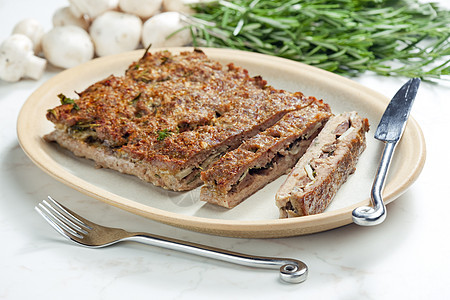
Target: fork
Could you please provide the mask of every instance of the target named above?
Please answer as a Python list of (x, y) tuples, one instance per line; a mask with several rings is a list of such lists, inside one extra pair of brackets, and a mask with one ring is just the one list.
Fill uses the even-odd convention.
[(48, 201), (44, 200), (38, 204), (35, 208), (50, 225), (63, 236), (76, 244), (90, 248), (100, 248), (108, 246), (124, 241), (132, 241), (159, 247), (183, 252), (245, 266), (270, 269), (275, 269), (279, 268), (279, 274), (282, 281), (290, 283), (300, 283), (306, 280), (308, 271), (308, 267), (301, 261), (295, 259), (285, 258), (266, 257), (249, 255), (208, 246), (179, 240), (141, 232), (129, 232), (119, 228), (113, 228), (100, 225), (87, 220), (73, 212), (56, 201), (52, 197), (48, 196)]

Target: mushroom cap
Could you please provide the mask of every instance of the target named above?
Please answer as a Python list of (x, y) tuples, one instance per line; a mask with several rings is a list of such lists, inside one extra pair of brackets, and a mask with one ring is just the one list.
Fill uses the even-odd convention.
[(147, 19), (152, 16), (158, 13), (162, 6), (162, 0), (119, 0), (119, 7), (123, 12), (133, 14), (138, 16), (143, 19)]
[(103, 13), (110, 10), (116, 9), (118, 5), (118, 0), (69, 0), (70, 4), (70, 9), (75, 17), (80, 18), (86, 16), (91, 19), (94, 19)]
[(94, 46), (87, 32), (81, 28), (73, 25), (66, 26), (55, 27), (44, 35), (42, 42), (43, 52), (48, 61), (55, 66), (63, 68), (70, 68), (91, 60), (94, 55)]
[(102, 56), (120, 53), (133, 50), (139, 46), (142, 28), (142, 22), (140, 18), (134, 15), (113, 11), (108, 11), (95, 19), (90, 28), (90, 34), (95, 45), (95, 51), (98, 56)]
[(22, 34), (13, 34), (3, 41), (0, 47), (0, 78), (6, 81), (15, 82), (19, 80), (23, 77), (30, 77), (34, 79), (38, 79), (41, 77), (46, 65), (46, 61), (43, 59), (33, 55), (33, 44), (30, 38)]
[(181, 19), (179, 12), (165, 12), (154, 16), (149, 19), (144, 23), (142, 33), (142, 42), (145, 48), (146, 47), (151, 44), (154, 48), (161, 47), (168, 47), (185, 46), (192, 42), (192, 37), (189, 30), (182, 30), (174, 34), (172, 34), (186, 26), (186, 25)]
[(77, 26), (83, 28), (84, 30), (88, 30), (90, 24), (89, 23), (86, 19), (82, 17), (78, 17), (74, 16), (72, 12), (68, 6), (66, 7), (62, 7), (56, 10), (53, 15), (52, 19), (53, 27), (62, 26), (72, 25)]
[(39, 53), (41, 50), (41, 40), (44, 33), (44, 28), (42, 24), (37, 20), (32, 18), (28, 18), (22, 20), (15, 25), (12, 32), (14, 34), (22, 34), (28, 37), (32, 41), (34, 53)]

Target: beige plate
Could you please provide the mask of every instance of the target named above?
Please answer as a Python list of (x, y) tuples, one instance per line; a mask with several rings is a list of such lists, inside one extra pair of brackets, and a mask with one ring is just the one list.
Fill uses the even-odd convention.
[[(142, 50), (96, 59), (74, 68), (62, 72), (51, 79), (34, 92), (25, 103), (20, 113), (17, 126), (19, 140), (23, 149), (35, 164), (58, 180), (88, 195), (133, 213), (175, 226), (216, 235), (259, 238), (291, 236), (323, 231), (351, 223), (351, 212), (357, 206), (369, 204), (369, 194), (383, 144), (373, 138), (373, 133), (389, 99), (350, 80), (322, 70), (296, 62), (279, 58), (253, 53), (221, 49), (203, 49), (208, 56), (225, 64), (232, 62), (248, 69), (251, 75), (262, 75), (273, 87), (293, 91), (298, 91), (321, 98), (331, 105), (334, 113), (355, 110), (369, 119), (371, 130), (368, 134), (368, 145), (359, 162), (356, 171), (342, 187), (327, 210), (323, 214), (289, 219), (278, 219), (278, 210), (275, 205), (274, 195), (285, 177), (281, 177), (261, 190), (233, 209), (228, 210), (198, 201), (198, 190), (182, 193), (170, 192), (141, 181), (133, 176), (123, 174), (107, 169), (96, 169), (93, 162), (75, 156), (54, 144), (45, 143), (42, 136), (52, 131), (53, 125), (45, 119), (46, 110), (60, 104), (56, 94), (63, 93), (69, 97), (76, 97), (75, 91), (82, 91), (91, 84), (112, 74), (121, 75), (130, 64), (142, 56)], [(397, 148), (384, 192), (385, 203), (389, 203), (403, 193), (417, 178), (423, 167), (425, 159), (425, 143), (421, 130), (415, 120), (410, 118), (402, 140)], [(187, 48), (171, 48), (172, 53)]]

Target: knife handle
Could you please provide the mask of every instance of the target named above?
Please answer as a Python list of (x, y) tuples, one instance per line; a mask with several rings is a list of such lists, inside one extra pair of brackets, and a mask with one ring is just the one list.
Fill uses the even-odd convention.
[(384, 187), (385, 180), (387, 176), (388, 170), (398, 141), (393, 141), (391, 142), (386, 142), (374, 182), (372, 188), (371, 194), (372, 206), (365, 206), (359, 207), (353, 210), (352, 214), (353, 222), (356, 224), (363, 226), (370, 226), (379, 224), (383, 222), (386, 217), (386, 208), (384, 202), (382, 198), (382, 191)]

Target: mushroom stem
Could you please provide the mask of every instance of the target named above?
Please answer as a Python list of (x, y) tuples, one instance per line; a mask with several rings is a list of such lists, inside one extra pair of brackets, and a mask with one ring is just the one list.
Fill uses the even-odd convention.
[(45, 69), (47, 62), (46, 60), (36, 56), (32, 55), (30, 55), (27, 60), (27, 64), (26, 64), (24, 76), (32, 79), (37, 80), (41, 78)]

